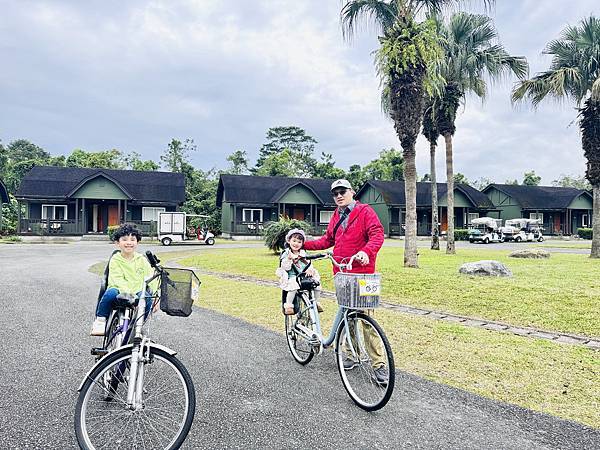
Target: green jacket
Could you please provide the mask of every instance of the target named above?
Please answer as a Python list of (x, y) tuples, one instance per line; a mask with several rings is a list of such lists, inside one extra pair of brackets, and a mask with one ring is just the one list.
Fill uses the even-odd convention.
[[(114, 288), (118, 289), (120, 293), (125, 293), (136, 294), (141, 291), (143, 280), (153, 274), (154, 270), (150, 265), (146, 257), (136, 252), (132, 260), (125, 259), (120, 252), (114, 254), (109, 263), (109, 269), (108, 288)], [(158, 286), (158, 278), (150, 283), (150, 288), (154, 293)]]

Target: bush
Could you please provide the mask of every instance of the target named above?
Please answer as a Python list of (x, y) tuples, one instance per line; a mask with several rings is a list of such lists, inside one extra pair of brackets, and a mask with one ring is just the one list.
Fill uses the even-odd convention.
[(110, 239), (113, 240), (113, 235), (116, 230), (121, 226), (119, 225), (113, 225), (107, 227), (107, 231), (106, 232)]
[(454, 237), (455, 241), (464, 241), (468, 240), (469, 230), (467, 229), (455, 229), (454, 232)]
[(284, 248), (285, 242), (285, 237), (288, 231), (294, 228), (299, 228), (305, 231), (309, 230), (310, 226), (307, 222), (280, 216), (279, 221), (271, 223), (265, 227), (262, 233), (265, 240), (265, 245), (271, 250), (276, 253), (280, 252)]
[(578, 228), (577, 231), (577, 233), (580, 238), (587, 239), (592, 239), (592, 228)]

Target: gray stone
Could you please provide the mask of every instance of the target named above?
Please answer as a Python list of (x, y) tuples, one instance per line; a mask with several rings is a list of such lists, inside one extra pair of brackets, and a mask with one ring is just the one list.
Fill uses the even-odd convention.
[(464, 264), (459, 269), (459, 273), (468, 275), (491, 276), (512, 277), (512, 273), (505, 265), (498, 261), (492, 260), (483, 260)]
[(522, 258), (539, 259), (550, 258), (550, 252), (544, 249), (538, 248), (530, 248), (526, 249), (517, 250), (512, 252), (507, 256), (515, 258)]

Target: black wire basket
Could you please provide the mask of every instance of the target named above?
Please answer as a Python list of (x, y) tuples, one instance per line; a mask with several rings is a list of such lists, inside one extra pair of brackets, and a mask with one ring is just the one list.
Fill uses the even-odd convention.
[(355, 309), (369, 309), (378, 307), (380, 302), (381, 284), (381, 274), (362, 274), (344, 273), (338, 272), (334, 277), (334, 282), (337, 300), (339, 305), (345, 307)]
[(193, 303), (199, 299), (200, 280), (192, 270), (175, 268), (165, 268), (161, 274), (161, 282), (160, 309), (168, 315), (180, 317), (186, 317), (191, 315)]

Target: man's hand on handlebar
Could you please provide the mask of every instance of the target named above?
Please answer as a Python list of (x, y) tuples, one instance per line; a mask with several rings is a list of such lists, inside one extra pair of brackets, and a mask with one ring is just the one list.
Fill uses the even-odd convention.
[(369, 264), (370, 259), (366, 252), (362, 251), (359, 251), (355, 256), (355, 261), (357, 261), (361, 264), (364, 265)]

